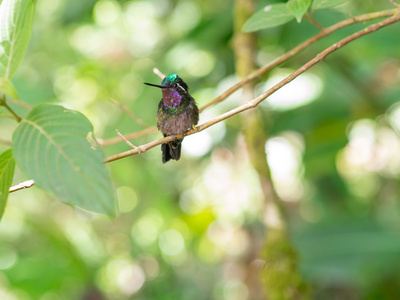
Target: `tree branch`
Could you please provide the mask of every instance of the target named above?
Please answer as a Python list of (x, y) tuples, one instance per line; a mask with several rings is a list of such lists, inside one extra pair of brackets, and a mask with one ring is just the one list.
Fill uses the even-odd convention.
[(28, 110), (30, 110), (34, 108), (34, 106), (25, 102), (20, 101), (9, 98), (8, 97), (7, 101), (12, 104)]
[(400, 7), (400, 4), (397, 3), (393, 0), (389, 0), (394, 6), (399, 7)]
[[(127, 139), (131, 139), (136, 138), (147, 135), (153, 133), (157, 131), (157, 127), (155, 126), (151, 126), (153, 127), (150, 127), (140, 131), (131, 133), (130, 134), (126, 134), (123, 136)], [(115, 138), (106, 139), (108, 140), (97, 139), (98, 143), (103, 147), (115, 144), (121, 142), (121, 138), (119, 137), (113, 137)]]
[[(201, 108), (201, 111), (212, 105), (222, 101), (234, 92), (252, 80), (260, 76), (265, 72), (290, 58), (311, 44), (341, 28), (353, 24), (384, 17), (393, 16), (381, 22), (372, 25), (345, 38), (323, 51), (296, 71), (264, 93), (250, 101), (236, 108), (221, 115), (198, 126), (194, 129), (189, 130), (185, 135), (186, 136), (202, 131), (209, 127), (234, 115), (255, 107), (273, 93), (322, 60), (327, 56), (340, 48), (357, 39), (363, 36), (374, 32), (384, 27), (400, 21), (400, 9), (392, 9), (363, 15), (345, 20), (325, 29), (321, 32), (301, 44), (269, 64), (259, 69), (235, 85), (206, 105)], [(169, 136), (148, 143), (140, 146), (134, 149), (107, 157), (104, 162), (107, 163), (126, 157), (140, 153), (143, 153), (152, 148), (162, 144), (174, 140)], [(156, 131), (157, 127), (153, 126), (142, 131), (125, 135), (125, 138), (130, 139), (149, 134)], [(12, 192), (33, 186), (35, 181), (31, 180), (32, 185), (19, 184), (10, 188), (10, 192)], [(101, 141), (102, 146), (110, 145), (116, 143), (114, 140), (120, 141), (120, 136), (113, 139)], [(180, 138), (184, 136), (176, 136), (176, 138)], [(22, 186), (22, 188), (17, 187)]]
[[(324, 29), (320, 32), (297, 46), (291, 50), (277, 58), (273, 61), (255, 71), (231, 87), (223, 93), (199, 109), (200, 112), (211, 106), (223, 101), (229, 97), (232, 94), (241, 88), (245, 85), (259, 77), (265, 73), (286, 61), (299, 53), (309, 46), (340, 29), (347, 26), (380, 18), (388, 17), (392, 16), (398, 12), (398, 9), (392, 9), (371, 13), (369, 13), (354, 17), (344, 20)], [(137, 138), (157, 131), (156, 125), (143, 130), (125, 135), (127, 139)], [(103, 146), (108, 146), (122, 141), (119, 137), (103, 140), (98, 138), (99, 145)], [(161, 78), (166, 76), (157, 70), (153, 71)]]
[(13, 143), (9, 140), (7, 140), (0, 138), (0, 144), (6, 145), (7, 146), (11, 146), (12, 144)]
[[(378, 23), (369, 26), (345, 38), (329, 47), (294, 72), (265, 92), (252, 100), (244, 104), (202, 124), (193, 129), (189, 130), (185, 135), (186, 136), (202, 131), (207, 128), (226, 119), (249, 109), (254, 108), (260, 103), (272, 94), (318, 63), (325, 59), (330, 54), (336, 51), (351, 42), (361, 37), (374, 32), (389, 25), (400, 21), (400, 10), (396, 10), (397, 14), (392, 17)], [(137, 147), (142, 150), (134, 149), (107, 157), (105, 163), (111, 162), (119, 159), (140, 153), (143, 153), (154, 147), (173, 140), (173, 137), (168, 136)], [(176, 136), (176, 138), (181, 138), (184, 136)]]
[(305, 41), (286, 53), (277, 58), (273, 61), (257, 70), (230, 88), (225, 92), (207, 104), (200, 108), (200, 112), (212, 105), (221, 102), (236, 91), (249, 82), (259, 77), (263, 74), (279, 65), (302, 51), (309, 46), (340, 29), (347, 26), (380, 18), (389, 17), (395, 15), (398, 11), (398, 9), (390, 9), (392, 10), (378, 11), (380, 12), (370, 13), (366, 14), (344, 20), (326, 28), (317, 34), (310, 38)]
[(23, 182), (9, 188), (9, 193), (11, 193), (19, 190), (28, 188), (32, 187), (35, 183), (34, 180), (28, 180), (24, 182)]
[(153, 126), (150, 125), (146, 122), (135, 115), (134, 113), (121, 103), (120, 103), (113, 99), (109, 99), (111, 102), (117, 106), (129, 116), (132, 120), (136, 122), (143, 127), (148, 128)]

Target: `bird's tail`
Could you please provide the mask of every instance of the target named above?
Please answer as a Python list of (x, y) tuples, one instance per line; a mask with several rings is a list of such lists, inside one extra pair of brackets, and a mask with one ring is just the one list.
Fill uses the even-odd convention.
[(178, 139), (173, 141), (172, 141), (161, 145), (162, 153), (162, 160), (164, 164), (170, 160), (179, 160), (181, 155), (181, 147), (182, 139)]

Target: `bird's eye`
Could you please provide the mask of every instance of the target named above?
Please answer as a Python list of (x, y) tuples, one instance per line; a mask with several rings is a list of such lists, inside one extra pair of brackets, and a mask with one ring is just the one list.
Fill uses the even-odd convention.
[(171, 86), (174, 88), (178, 87), (177, 86), (177, 84), (175, 83)]

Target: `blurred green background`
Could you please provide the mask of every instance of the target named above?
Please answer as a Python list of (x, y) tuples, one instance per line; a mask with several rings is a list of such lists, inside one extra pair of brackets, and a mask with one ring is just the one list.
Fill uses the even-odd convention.
[[(228, 300), (263, 299), (262, 294), (252, 290), (254, 265), (262, 265), (256, 254), (264, 240), (263, 197), (256, 172), (249, 163), (243, 138), (241, 117), (235, 116), (200, 133), (184, 139), (182, 160), (162, 165), (159, 146), (143, 154), (108, 163), (117, 190), (120, 212), (114, 221), (63, 204), (35, 187), (11, 194), (0, 228), (0, 299), (159, 299)], [(270, 137), (265, 147), (275, 186), (286, 210), (290, 235), (299, 254), (301, 275), (313, 287), (313, 299), (400, 299), (400, 184), (400, 54), (399, 23), (356, 41), (335, 53), (271, 97), (258, 108), (264, 118)], [(93, 123), (97, 137), (103, 139), (114, 138), (116, 129), (125, 134), (145, 129), (109, 99), (122, 104), (147, 123), (153, 125), (161, 91), (144, 86), (143, 82), (159, 83), (160, 79), (151, 71), (155, 66), (165, 73), (178, 73), (187, 83), (200, 107), (237, 82), (231, 45), (233, 22), (233, 1), (154, 0), (150, 1), (38, 0), (32, 35), (27, 54), (13, 81), (21, 101), (29, 104), (56, 103), (84, 113)], [(284, 26), (260, 31), (256, 61), (260, 67), (319, 31), (305, 20), (299, 24), (293, 21)], [(260, 79), (256, 88), (257, 94), (292, 72), (325, 48), (367, 24), (360, 24), (344, 29), (321, 41)], [(392, 8), (390, 1), (354, 0), (336, 8), (319, 11), (314, 16), (324, 27), (357, 14)], [(201, 114), (201, 123), (239, 105), (242, 93), (237, 92), (222, 103), (208, 109)], [(0, 151), (5, 150), (16, 124), (13, 120), (0, 119), (1, 140)], [(107, 156), (130, 149), (124, 142), (104, 148)], [(132, 140), (132, 144), (139, 145), (161, 137), (159, 132)], [(14, 184), (28, 179), (17, 170)], [(26, 115), (29, 110), (13, 106), (20, 115)], [(270, 2), (260, 0), (259, 8)]]

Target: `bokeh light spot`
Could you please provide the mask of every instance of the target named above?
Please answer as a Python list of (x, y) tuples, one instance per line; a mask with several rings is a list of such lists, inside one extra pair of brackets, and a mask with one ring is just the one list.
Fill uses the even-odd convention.
[(225, 284), (223, 290), (224, 299), (227, 300), (238, 300), (247, 299), (249, 293), (247, 288), (245, 284), (242, 282), (238, 280), (228, 280)]
[(201, 77), (205, 76), (211, 72), (215, 65), (215, 58), (210, 52), (202, 50), (198, 50), (193, 52), (192, 52), (187, 59), (187, 63), (185, 65), (185, 71), (189, 74), (194, 77)]
[(11, 248), (2, 246), (1, 248), (0, 246), (0, 270), (4, 270), (9, 268), (13, 266), (16, 262), (18, 257), (15, 251), (12, 249)]
[(138, 198), (136, 192), (131, 188), (126, 186), (122, 186), (117, 188), (118, 207), (120, 212), (122, 213), (126, 213), (132, 211), (136, 206), (138, 202)]
[[(270, 96), (269, 96), (267, 100), (263, 102), (263, 105), (267, 105), (277, 110), (286, 110), (295, 108), (306, 104), (316, 99), (320, 94), (322, 90), (322, 83), (318, 76), (311, 73), (303, 73), (292, 81), (280, 89)], [(291, 74), (294, 70), (283, 69), (279, 69), (274, 71), (266, 83), (261, 85), (260, 93), (269, 89)]]
[(178, 2), (178, 4), (171, 15), (171, 18), (169, 24), (169, 30), (170, 34), (174, 36), (179, 37), (189, 31), (197, 25), (200, 19), (199, 9), (196, 3), (192, 1), (186, 1), (182, 2)]
[(210, 134), (206, 131), (202, 131), (202, 132), (186, 137), (183, 143), (182, 144), (182, 148), (185, 153), (189, 156), (194, 157), (199, 157), (204, 155), (208, 152), (210, 151), (212, 144), (212, 140)]
[(95, 22), (101, 26), (105, 26), (113, 24), (119, 18), (121, 11), (120, 13), (120, 8), (117, 2), (113, 1), (103, 0), (97, 2), (94, 7), (93, 13)]
[(160, 269), (157, 259), (151, 256), (145, 255), (147, 256), (142, 257), (141, 260), (141, 265), (146, 274), (146, 278), (151, 280), (152, 279), (156, 278), (158, 276)]
[(117, 280), (118, 285), (123, 293), (126, 295), (131, 295), (139, 291), (140, 289), (143, 285), (145, 281), (145, 275), (141, 267), (137, 265), (128, 265), (124, 267), (121, 270), (118, 275)]
[(208, 236), (212, 242), (218, 245), (226, 245), (232, 238), (234, 234), (234, 230), (233, 226), (229, 223), (225, 221), (221, 220), (217, 220), (213, 222), (212, 222), (209, 227), (207, 233)]
[(400, 132), (400, 103), (395, 103), (389, 110), (389, 119), (392, 126), (399, 134)]
[(159, 212), (155, 210), (150, 210), (134, 224), (131, 231), (131, 235), (133, 239), (138, 245), (143, 246), (148, 246), (154, 243), (157, 239), (160, 230), (163, 224), (163, 219)]
[(179, 254), (184, 248), (184, 240), (182, 236), (178, 231), (174, 230), (167, 230), (160, 235), (159, 240), (159, 246), (162, 252), (167, 255), (173, 256)]
[(303, 186), (301, 181), (302, 163), (302, 152), (304, 148), (304, 142), (302, 138), (299, 134), (292, 132), (286, 132), (280, 136), (269, 139), (265, 146), (267, 155), (268, 163), (271, 169), (272, 178), (274, 182), (277, 192), (282, 199), (288, 201), (298, 201), (303, 195)]

